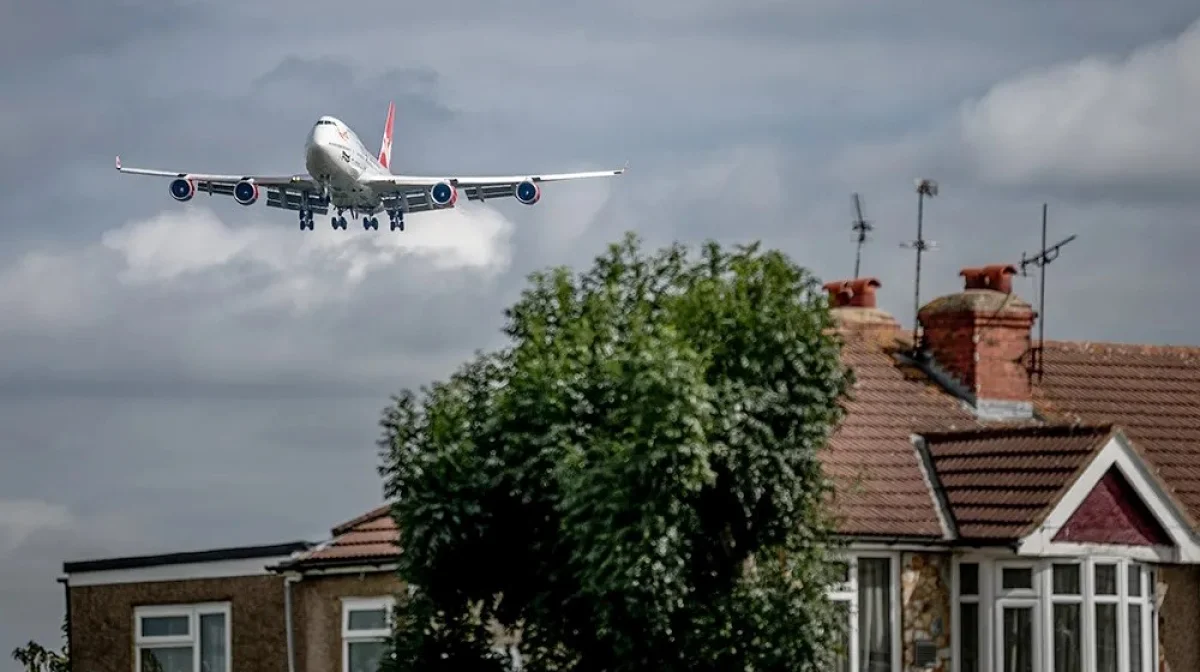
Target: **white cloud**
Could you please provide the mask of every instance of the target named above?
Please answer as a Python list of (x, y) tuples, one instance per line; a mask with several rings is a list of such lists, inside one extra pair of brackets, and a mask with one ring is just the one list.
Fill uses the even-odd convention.
[(993, 87), (985, 96), (964, 106), (961, 113), (960, 136), (983, 178), (1002, 184), (1027, 184), (1045, 180), (1078, 184), (1108, 184), (1125, 180), (1195, 179), (1200, 176), (1200, 40), (1199, 21), (1173, 41), (1145, 46), (1124, 59), (1095, 56), (1029, 73)]
[(62, 529), (70, 525), (73, 519), (66, 506), (59, 504), (53, 504), (37, 499), (0, 499), (0, 558), (20, 547), (33, 534), (42, 531)]
[(104, 304), (124, 297), (187, 290), (202, 293), (215, 306), (232, 313), (283, 308), (303, 314), (334, 300), (346, 299), (369, 275), (409, 263), (428, 273), (473, 273), (484, 280), (504, 271), (510, 262), (509, 240), (514, 226), (495, 210), (471, 204), (449, 211), (411, 216), (406, 232), (317, 229), (302, 233), (280, 219), (287, 213), (269, 212), (253, 214), (246, 225), (229, 225), (208, 208), (194, 207), (164, 213), (105, 232), (99, 242), (59, 253), (31, 251), (0, 272), (0, 307), (7, 314), (0, 331), (84, 326), (103, 317)]

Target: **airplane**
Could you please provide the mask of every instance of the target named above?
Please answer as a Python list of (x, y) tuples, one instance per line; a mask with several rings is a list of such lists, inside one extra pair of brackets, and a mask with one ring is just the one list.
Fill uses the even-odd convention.
[(312, 230), (314, 213), (323, 215), (336, 210), (330, 221), (333, 229), (347, 230), (346, 210), (356, 219), (361, 213), (363, 230), (380, 228), (376, 213), (387, 212), (393, 230), (405, 230), (405, 214), (454, 208), (461, 188), (468, 200), (486, 201), (510, 196), (526, 206), (540, 201), (542, 183), (622, 175), (628, 167), (612, 170), (555, 174), (465, 177), (396, 175), (391, 172), (393, 129), (395, 107), (393, 101), (389, 105), (379, 154), (372, 153), (346, 124), (332, 116), (321, 116), (314, 124), (305, 143), (305, 163), (307, 174), (283, 175), (225, 175), (168, 171), (123, 167), (118, 154), (115, 167), (122, 173), (172, 178), (168, 191), (176, 201), (189, 202), (197, 192), (232, 196), (237, 203), (248, 207), (258, 201), (264, 190), (268, 207), (298, 211), (301, 230)]

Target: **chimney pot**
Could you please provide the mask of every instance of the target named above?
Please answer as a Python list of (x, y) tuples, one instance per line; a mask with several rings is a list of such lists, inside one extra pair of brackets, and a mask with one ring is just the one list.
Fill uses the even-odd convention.
[(866, 308), (876, 308), (876, 289), (882, 285), (876, 278), (859, 278), (852, 280), (843, 280), (826, 283), (823, 288), (828, 292), (831, 304), (835, 308), (853, 307)]
[(980, 267), (973, 267), (963, 268), (959, 274), (965, 278), (964, 289), (968, 290), (977, 289), (989, 289), (1008, 294), (1012, 294), (1012, 276), (1017, 273), (1017, 269), (1012, 264), (997, 264)]

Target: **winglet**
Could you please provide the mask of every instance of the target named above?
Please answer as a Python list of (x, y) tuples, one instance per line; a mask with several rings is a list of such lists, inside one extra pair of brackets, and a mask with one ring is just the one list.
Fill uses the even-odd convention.
[(115, 167), (119, 172), (121, 169), (121, 162), (120, 157), (118, 154), (115, 159)]

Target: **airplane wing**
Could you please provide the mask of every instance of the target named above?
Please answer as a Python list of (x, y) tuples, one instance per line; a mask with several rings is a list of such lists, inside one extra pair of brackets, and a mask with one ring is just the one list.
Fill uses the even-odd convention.
[(260, 187), (266, 187), (267, 206), (297, 211), (307, 194), (310, 206), (314, 213), (323, 214), (328, 210), (328, 201), (321, 192), (321, 188), (312, 177), (306, 174), (280, 175), (244, 175), (195, 173), (124, 167), (118, 155), (115, 161), (115, 168), (121, 173), (180, 179), (190, 182), (195, 192), (233, 196), (235, 187), (239, 182), (249, 181)]
[[(409, 212), (417, 212), (449, 206), (440, 206), (433, 201), (433, 188), (439, 184), (450, 183), (469, 200), (485, 201), (499, 198), (516, 197), (523, 202), (535, 203), (541, 192), (535, 186), (541, 183), (618, 176), (627, 171), (628, 164), (619, 169), (570, 173), (491, 176), (448, 176), (442, 177), (428, 176), (388, 175), (366, 178), (367, 183), (380, 192), (391, 192), (389, 200), (403, 198), (403, 208)], [(518, 197), (518, 187), (531, 182), (535, 187)]]

